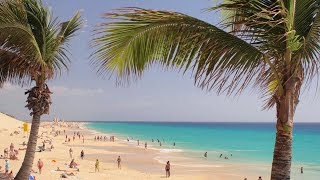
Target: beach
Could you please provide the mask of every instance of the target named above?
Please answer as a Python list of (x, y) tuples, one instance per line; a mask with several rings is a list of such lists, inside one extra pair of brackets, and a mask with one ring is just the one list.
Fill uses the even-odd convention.
[[(203, 163), (194, 158), (189, 157), (178, 151), (163, 150), (150, 146), (145, 150), (143, 141), (140, 142), (140, 146), (137, 146), (137, 142), (132, 140), (127, 141), (116, 136), (114, 142), (110, 142), (109, 138), (113, 134), (98, 132), (88, 128), (84, 123), (68, 122), (62, 123), (42, 122), (39, 133), (38, 146), (42, 146), (42, 141), (51, 141), (54, 148), (50, 151), (36, 152), (33, 168), (34, 172), (32, 173), (38, 180), (59, 179), (63, 171), (56, 171), (59, 166), (59, 170), (66, 170), (67, 173), (73, 173), (75, 176), (69, 176), (70, 179), (160, 179), (165, 178), (165, 166), (166, 160), (170, 161), (171, 167), (171, 175), (170, 179), (215, 179), (219, 180), (250, 179), (256, 179), (261, 176), (265, 179), (270, 179), (269, 172), (271, 165), (246, 163), (235, 163), (232, 159), (223, 163), (219, 162), (215, 163), (211, 162), (199, 167), (199, 164)], [(13, 142), (15, 149), (24, 148), (22, 143), (27, 141), (26, 134), (23, 134), (23, 122), (2, 114), (0, 115), (0, 142), (1, 152)], [(16, 174), (20, 167), (24, 156), (25, 150), (19, 150), (18, 156), (19, 160), (9, 160), (13, 174)], [(38, 159), (42, 160), (44, 164), (41, 175), (38, 173), (37, 164)], [(69, 163), (73, 158), (78, 165), (79, 171), (73, 168), (69, 168)], [(95, 159), (99, 159), (100, 172), (95, 172)], [(117, 159), (120, 155), (122, 168), (118, 170), (117, 163)], [(0, 159), (0, 166), (4, 167), (5, 159)], [(84, 150), (84, 159), (80, 159), (80, 152)], [(95, 140), (95, 136), (102, 136), (102, 140)], [(71, 158), (69, 152), (70, 147), (74, 151)], [(76, 135), (73, 141), (74, 133), (80, 133), (80, 138)], [(70, 138), (70, 142), (66, 142), (66, 136)], [(47, 149), (52, 145), (46, 144)], [(60, 131), (60, 135), (55, 134)], [(106, 135), (107, 139), (103, 139)]]

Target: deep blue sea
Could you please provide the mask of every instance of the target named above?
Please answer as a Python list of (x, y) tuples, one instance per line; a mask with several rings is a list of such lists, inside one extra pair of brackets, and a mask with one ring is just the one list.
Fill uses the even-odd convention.
[[(275, 140), (275, 123), (220, 123), (216, 122), (212, 123), (173, 122), (93, 122), (87, 124), (88, 127), (97, 131), (112, 134), (121, 139), (128, 139), (135, 142), (139, 139), (141, 143), (148, 142), (148, 145), (167, 150), (180, 150), (193, 156), (200, 157), (207, 151), (209, 159), (216, 160), (219, 155), (228, 156), (232, 154), (235, 160), (239, 162), (267, 163), (271, 165), (274, 144)], [(320, 166), (320, 123), (296, 123), (294, 126), (293, 141), (293, 165), (299, 165), (314, 167), (316, 168)], [(157, 140), (158, 138), (162, 144), (161, 148)], [(151, 143), (152, 139), (154, 139), (155, 143)]]

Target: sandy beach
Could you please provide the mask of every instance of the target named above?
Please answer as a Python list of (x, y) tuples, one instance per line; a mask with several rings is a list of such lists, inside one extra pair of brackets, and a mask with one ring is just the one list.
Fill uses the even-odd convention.
[[(66, 170), (67, 173), (72, 173), (75, 175), (67, 177), (70, 179), (161, 179), (166, 178), (164, 168), (166, 163), (159, 160), (166, 156), (171, 163), (171, 175), (170, 179), (212, 179), (225, 180), (244, 179), (245, 177), (249, 179), (257, 179), (259, 171), (259, 169), (253, 165), (247, 165), (246, 169), (252, 169), (255, 171), (243, 171), (244, 165), (228, 163), (223, 166), (212, 164), (211, 166), (203, 167), (193, 166), (196, 162), (192, 163), (188, 158), (188, 164), (177, 164), (174, 159), (182, 159), (181, 155), (170, 154), (170, 156), (156, 149), (149, 149), (145, 150), (142, 143), (138, 146), (121, 140), (115, 137), (115, 142), (109, 142), (109, 135), (107, 140), (94, 140), (94, 137), (98, 135), (103, 137), (107, 135), (92, 131), (84, 127), (84, 124), (71, 122), (55, 124), (51, 122), (42, 122), (39, 133), (38, 146), (42, 146), (42, 141), (52, 141), (53, 149), (40, 152), (36, 152), (33, 168), (33, 174), (37, 180), (57, 179), (61, 178), (62, 171), (56, 171), (58, 167), (62, 170)], [(0, 139), (1, 155), (6, 147), (8, 149), (12, 142), (17, 150), (25, 148), (21, 143), (27, 142), (27, 138), (22, 129), (23, 122), (8, 116), (0, 113)], [(10, 164), (10, 169), (15, 176), (20, 167), (24, 156), (25, 150), (18, 150), (18, 160), (9, 160)], [(73, 157), (78, 166), (79, 170), (69, 168), (69, 164)], [(38, 171), (37, 162), (40, 158), (44, 164), (41, 175)], [(117, 169), (117, 156), (121, 156), (122, 162), (122, 169)], [(98, 158), (100, 162), (100, 171), (95, 173), (95, 161)], [(5, 159), (0, 159), (1, 172), (2, 176), (4, 172)], [(73, 141), (73, 134), (80, 132), (80, 140), (78, 136)], [(80, 157), (80, 153), (82, 149), (85, 155), (83, 160)], [(264, 179), (269, 179), (268, 175), (262, 170)], [(74, 151), (71, 159), (69, 152), (70, 147)], [(51, 143), (46, 143), (46, 149), (49, 149)], [(66, 136), (70, 138), (70, 142), (65, 142)], [(56, 135), (56, 131), (60, 131), (60, 135)]]

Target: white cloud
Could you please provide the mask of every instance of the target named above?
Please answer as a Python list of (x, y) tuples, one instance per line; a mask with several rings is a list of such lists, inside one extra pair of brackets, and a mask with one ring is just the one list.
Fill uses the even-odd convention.
[(86, 89), (74, 88), (70, 88), (62, 86), (52, 86), (54, 87), (50, 88), (52, 92), (56, 95), (61, 96), (94, 96), (98, 94), (104, 93), (104, 90), (100, 88), (94, 89)]

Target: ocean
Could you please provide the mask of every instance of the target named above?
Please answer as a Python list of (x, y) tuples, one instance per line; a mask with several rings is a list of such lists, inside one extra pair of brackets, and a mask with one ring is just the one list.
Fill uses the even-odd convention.
[[(189, 157), (198, 158), (203, 157), (204, 153), (208, 151), (208, 158), (209, 162), (223, 162), (224, 157), (232, 158), (232, 162), (239, 163), (264, 164), (271, 165), (272, 161), (273, 150), (275, 139), (275, 123), (232, 123), (212, 122), (208, 123), (200, 122), (91, 122), (85, 126), (103, 133), (112, 134), (123, 140), (130, 139), (130, 142), (135, 143), (139, 139), (142, 145), (147, 142), (149, 147), (160, 149), (163, 152), (179, 152)], [(298, 167), (303, 166), (305, 170), (308, 169), (313, 172), (313, 176), (320, 176), (320, 123), (295, 123), (293, 133), (293, 157), (292, 162), (294, 166)], [(161, 148), (157, 140), (161, 141)], [(220, 159), (220, 154), (224, 155)], [(204, 162), (208, 165), (208, 161)]]

